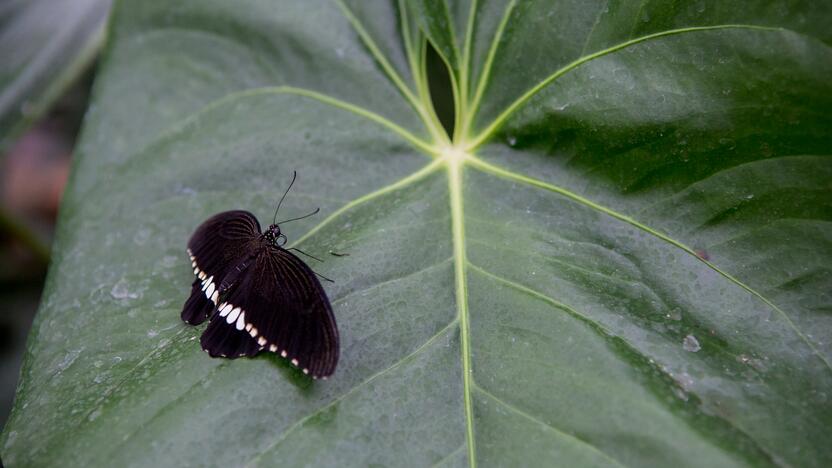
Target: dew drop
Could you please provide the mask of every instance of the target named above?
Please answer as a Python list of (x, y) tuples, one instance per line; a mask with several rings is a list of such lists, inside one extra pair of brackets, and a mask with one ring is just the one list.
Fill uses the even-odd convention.
[(144, 245), (150, 237), (150, 229), (140, 229), (134, 233), (133, 240), (137, 245)]
[(694, 335), (687, 335), (683, 340), (683, 349), (690, 352), (698, 352), (701, 348), (700, 344)]
[(90, 420), (88, 421), (93, 421), (99, 417), (100, 417), (102, 413), (100, 409), (97, 409), (91, 413), (88, 418)]
[(134, 299), (140, 296), (136, 293), (129, 291), (127, 282), (123, 279), (116, 283), (111, 290), (111, 294), (114, 298), (119, 299)]

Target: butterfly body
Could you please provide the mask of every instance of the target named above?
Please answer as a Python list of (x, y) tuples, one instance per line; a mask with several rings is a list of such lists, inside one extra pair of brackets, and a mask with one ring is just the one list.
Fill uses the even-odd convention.
[(279, 354), (312, 378), (327, 377), (334, 372), (339, 356), (339, 339), (337, 327), (330, 303), (314, 272), (299, 258), (283, 247), (287, 239), (276, 223), (261, 233), (258, 220), (248, 211), (237, 210), (220, 213), (210, 218), (197, 228), (187, 246), (196, 278), (192, 285), (191, 295), (183, 307), (182, 320), (195, 326), (209, 318), (209, 323), (200, 340), (203, 349), (213, 357), (232, 358), (255, 355), (263, 351)]

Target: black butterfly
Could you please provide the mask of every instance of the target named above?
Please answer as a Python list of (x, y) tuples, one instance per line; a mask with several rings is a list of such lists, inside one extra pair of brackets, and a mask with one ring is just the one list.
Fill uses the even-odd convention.
[(264, 350), (277, 353), (314, 378), (325, 378), (334, 372), (339, 358), (339, 335), (330, 303), (315, 273), (299, 258), (284, 248), (286, 237), (282, 234), (278, 223), (273, 223), (264, 234), (255, 216), (247, 211), (235, 210), (220, 213), (210, 218), (198, 227), (188, 243), (188, 250), (196, 278), (193, 283), (191, 295), (184, 306), (181, 317), (187, 324), (198, 325), (210, 316), (210, 323), (201, 336), (201, 347), (213, 357), (229, 357), (253, 356)]

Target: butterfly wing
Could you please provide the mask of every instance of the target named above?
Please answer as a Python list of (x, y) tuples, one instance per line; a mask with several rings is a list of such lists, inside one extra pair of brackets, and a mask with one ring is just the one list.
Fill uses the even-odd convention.
[(252, 213), (241, 210), (233, 210), (220, 213), (208, 219), (197, 228), (188, 243), (188, 250), (196, 278), (192, 285), (191, 295), (185, 304), (181, 316), (182, 320), (193, 325), (201, 323), (210, 315), (219, 298), (219, 288), (222, 280), (235, 265), (249, 253), (253, 242), (257, 242), (261, 233), (259, 223)]
[[(339, 335), (330, 303), (320, 283), (310, 268), (302, 261), (284, 249), (263, 245), (260, 252), (239, 279), (222, 298), (201, 340), (203, 348), (212, 355), (224, 355), (230, 357), (255, 354), (262, 349), (277, 353), (314, 378), (330, 376), (334, 371), (339, 358)], [(252, 342), (257, 350), (252, 350)]]

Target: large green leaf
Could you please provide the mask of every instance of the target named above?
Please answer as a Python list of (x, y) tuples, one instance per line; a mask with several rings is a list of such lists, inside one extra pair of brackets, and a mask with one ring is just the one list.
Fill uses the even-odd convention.
[[(294, 2), (273, 0), (168, 2), (120, 2), (62, 215), (47, 291), (32, 334), (15, 408), (0, 440), (4, 461), (13, 466), (351, 465), (738, 466), (828, 466), (832, 461), (827, 429), (832, 423), (832, 159), (832, 34), (829, 2), (790, 1), (699, 2), (452, 2)], [(328, 217), (284, 226), (297, 245), (312, 253), (349, 252), (314, 267), (338, 280), (329, 286), (343, 340), (341, 365), (332, 380), (312, 383), (276, 356), (234, 361), (210, 359), (197, 346), (200, 329), (182, 325), (177, 316), (191, 280), (184, 244), (195, 225), (214, 212), (239, 206), (266, 218), (294, 169), (300, 180), (284, 206), (289, 214), (320, 205)], [(455, 92), (456, 126), (448, 139), (432, 110), (424, 62), (428, 39), (448, 64)]]
[(96, 55), (102, 41), (104, 26), (111, 0), (4, 0), (0, 7), (0, 100), (0, 151), (10, 144), (19, 133), (49, 108), (51, 104), (86, 67)]

